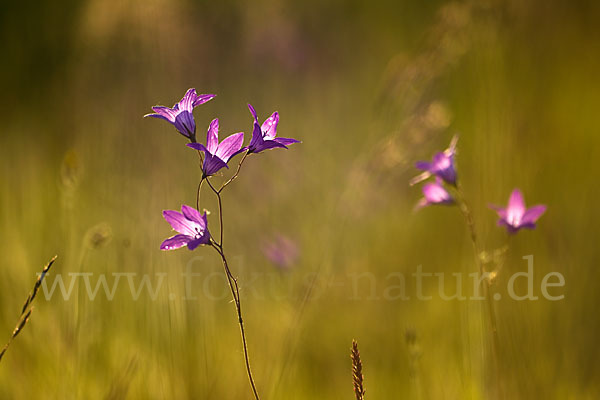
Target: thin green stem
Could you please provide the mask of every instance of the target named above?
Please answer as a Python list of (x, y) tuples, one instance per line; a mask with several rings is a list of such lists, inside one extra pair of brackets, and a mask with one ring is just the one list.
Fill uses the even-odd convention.
[(213, 191), (217, 197), (218, 201), (220, 229), (220, 239), (218, 243), (219, 246), (222, 250), (223, 236), (223, 220), (222, 203), (222, 199), (220, 193), (220, 191), (216, 190), (214, 186), (213, 186), (208, 178), (206, 180), (209, 186)]
[(237, 280), (230, 271), (222, 246), (212, 241), (212, 247), (220, 254), (230, 289), (236, 308), (240, 330), (244, 353), (246, 369), (247, 373), (254, 396), (256, 400), (260, 400), (259, 397), (251, 370), (247, 343), (243, 321), (242, 314), (241, 302)]
[(249, 152), (246, 152), (240, 161), (234, 175), (228, 180), (217, 190), (210, 181), (209, 177), (204, 174), (203, 167), (203, 154), (198, 150), (198, 154), (200, 161), (200, 169), (202, 172), (202, 177), (197, 188), (196, 203), (196, 207), (199, 212), (199, 207), (202, 185), (205, 180), (217, 197), (219, 213), (219, 241), (211, 240), (211, 245), (219, 254), (221, 258), (226, 275), (229, 287), (233, 298), (237, 313), (244, 353), (245, 363), (247, 374), (249, 379), (253, 394), (256, 400), (260, 400), (252, 374), (251, 370), (247, 343), (242, 315), (241, 300), (237, 280), (231, 272), (223, 248), (223, 211), (221, 193), (225, 187), (229, 185), (232, 181), (236, 179), (241, 169), (241, 167)]
[[(227, 278), (231, 293), (235, 304), (243, 347), (246, 369), (247, 373), (254, 396), (256, 400), (260, 400), (259, 397), (251, 370), (249, 355), (242, 315), (241, 300), (237, 280), (231, 272), (227, 262), (223, 247), (223, 236), (224, 232), (223, 227), (223, 211), (221, 194), (220, 194), (225, 185), (218, 190), (212, 185), (209, 178), (206, 178), (207, 183), (216, 196), (218, 200), (220, 237), (219, 242), (211, 241), (211, 245), (220, 255)], [(242, 162), (240, 162), (235, 176), (230, 179), (231, 182), (240, 170)]]

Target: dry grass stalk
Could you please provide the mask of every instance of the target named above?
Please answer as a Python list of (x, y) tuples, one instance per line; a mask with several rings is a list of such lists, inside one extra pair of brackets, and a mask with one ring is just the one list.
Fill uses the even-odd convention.
[(357, 342), (353, 339), (352, 344), (351, 355), (352, 363), (353, 381), (356, 400), (364, 400), (365, 390), (363, 384), (362, 364), (359, 351)]
[(38, 277), (34, 285), (32, 292), (28, 296), (24, 304), (16, 326), (12, 333), (10, 338), (0, 353), (0, 361), (1, 361), (5, 353), (12, 342), (18, 335), (27, 323), (31, 315), (33, 308), (31, 305), (36, 296), (38, 292), (42, 282), (47, 273), (50, 269), (57, 257), (58, 256), (54, 256), (44, 268), (41, 273)]

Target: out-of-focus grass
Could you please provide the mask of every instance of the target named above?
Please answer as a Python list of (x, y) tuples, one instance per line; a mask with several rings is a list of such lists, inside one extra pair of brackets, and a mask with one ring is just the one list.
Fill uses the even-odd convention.
[[(225, 196), (226, 246), (242, 285), (243, 305), (254, 372), (263, 398), (350, 398), (353, 393), (348, 350), (353, 337), (360, 343), (368, 398), (482, 398), (485, 391), (479, 306), (454, 301), (387, 301), (381, 298), (392, 273), (403, 272), (408, 278), (418, 265), (432, 272), (475, 271), (469, 240), (458, 211), (448, 208), (411, 213), (420, 189), (407, 187), (414, 162), (447, 145), (453, 132), (459, 132), (459, 173), (487, 249), (502, 247), (506, 239), (486, 204), (504, 202), (514, 185), (523, 188), (527, 202), (549, 204), (536, 232), (523, 232), (512, 239), (503, 272), (525, 270), (524, 255), (534, 254), (536, 288), (546, 272), (561, 271), (566, 279), (563, 302), (497, 302), (502, 369), (510, 398), (594, 398), (598, 396), (596, 253), (599, 142), (596, 110), (600, 104), (598, 7), (592, 2), (400, 2), (263, 2), (245, 5), (232, 2), (118, 2), (118, 6), (96, 0), (75, 3), (68, 13), (56, 7), (33, 13), (21, 3), (2, 12), (3, 72), (0, 199), (1, 303), (0, 331), (8, 338), (33, 277), (50, 255), (61, 255), (48, 282), (60, 273), (93, 273), (92, 285), (101, 273), (167, 273), (156, 301), (144, 293), (134, 302), (124, 277), (112, 302), (101, 294), (90, 302), (81, 281), (70, 300), (40, 298), (31, 320), (0, 364), (0, 398), (243, 398), (249, 395), (233, 306), (227, 298), (213, 299), (225, 289), (218, 260), (209, 249), (163, 253), (157, 247), (170, 231), (159, 212), (195, 202), (197, 157), (167, 123), (142, 118), (152, 104), (173, 105), (189, 86), (219, 97), (195, 110), (199, 138), (213, 117), (220, 117), (222, 135), (252, 127), (245, 103), (252, 102), (263, 119), (276, 108), (282, 114), (278, 134), (303, 140), (288, 151), (272, 151), (250, 159)], [(296, 239), (302, 252), (298, 263), (290, 272), (278, 272), (260, 253), (261, 240), (280, 232)], [(189, 263), (202, 276), (192, 281), (196, 300), (183, 300), (186, 288), (181, 274)], [(100, 223), (108, 237), (103, 246), (89, 246), (89, 236)], [(376, 277), (374, 295), (366, 278), (354, 289), (352, 275), (366, 272)], [(416, 331), (420, 358), (405, 341), (406, 328)], [(214, 200), (205, 192), (203, 206), (209, 209), (216, 211)], [(23, 33), (20, 22), (26, 14), (34, 27)]]

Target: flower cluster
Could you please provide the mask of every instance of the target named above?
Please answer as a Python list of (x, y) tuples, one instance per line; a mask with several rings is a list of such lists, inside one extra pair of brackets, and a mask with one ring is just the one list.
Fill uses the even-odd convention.
[[(431, 177), (435, 177), (435, 181), (424, 184), (422, 189), (423, 197), (417, 204), (417, 208), (433, 205), (452, 205), (457, 203), (454, 197), (450, 194), (450, 190), (454, 191), (462, 198), (458, 185), (458, 177), (455, 163), (456, 147), (458, 138), (454, 135), (448, 148), (435, 154), (431, 162), (420, 161), (415, 164), (416, 168), (424, 172), (409, 181), (411, 185), (424, 181)], [(530, 208), (526, 208), (522, 193), (519, 189), (515, 188), (510, 196), (507, 207), (492, 205), (488, 206), (496, 211), (499, 217), (498, 225), (506, 227), (508, 233), (513, 234), (523, 228), (532, 229), (536, 227), (536, 222), (546, 210), (546, 205), (536, 205)], [(463, 200), (461, 206), (466, 207)]]
[(417, 208), (421, 208), (430, 205), (451, 205), (456, 202), (444, 185), (445, 183), (456, 188), (457, 182), (457, 175), (455, 165), (456, 146), (458, 137), (454, 136), (449, 146), (446, 150), (436, 153), (431, 162), (422, 161), (416, 162), (416, 167), (424, 172), (410, 181), (411, 185), (421, 182), (431, 177), (435, 177), (435, 182), (424, 184), (422, 190), (424, 196), (417, 204)]
[[(252, 105), (248, 104), (253, 120), (252, 137), (248, 146), (244, 146), (244, 132), (239, 132), (231, 135), (219, 142), (219, 120), (215, 118), (209, 125), (205, 144), (196, 142), (196, 124), (193, 114), (194, 108), (213, 99), (215, 94), (197, 94), (195, 89), (191, 88), (185, 94), (182, 99), (171, 108), (163, 106), (152, 107), (153, 112), (145, 116), (163, 119), (172, 124), (178, 132), (190, 141), (187, 146), (204, 154), (202, 164), (202, 180), (214, 175), (223, 168), (229, 168), (228, 164), (232, 158), (241, 153), (245, 153), (244, 160), (248, 155), (257, 153), (274, 148), (287, 148), (289, 145), (300, 142), (295, 139), (277, 137), (277, 128), (279, 120), (279, 113), (275, 112), (260, 125), (256, 111)], [(199, 246), (211, 243), (211, 237), (207, 228), (206, 212), (202, 217), (197, 209), (183, 205), (181, 213), (170, 210), (163, 211), (163, 216), (179, 234), (165, 240), (161, 246), (161, 250), (171, 250), (186, 246), (191, 250)]]
[[(423, 197), (417, 204), (417, 208), (433, 205), (457, 205), (464, 217), (473, 247), (478, 272), (482, 278), (481, 283), (488, 307), (484, 313), (488, 313), (490, 353), (494, 361), (490, 364), (497, 368), (498, 363), (497, 354), (499, 354), (498, 347), (497, 320), (492, 301), (502, 298), (499, 293), (494, 293), (494, 282), (502, 267), (502, 261), (498, 262), (494, 257), (493, 262), (496, 266), (492, 271), (484, 260), (487, 252), (483, 249), (476, 227), (475, 220), (462, 192), (459, 182), (455, 162), (457, 139), (455, 135), (448, 148), (435, 154), (431, 162), (422, 161), (416, 162), (416, 167), (423, 172), (410, 181), (411, 186), (434, 176), (434, 182), (429, 182), (423, 185)], [(506, 207), (492, 205), (488, 206), (498, 213), (498, 225), (505, 227), (509, 235), (514, 234), (523, 228), (534, 229), (537, 221), (546, 211), (546, 205), (537, 205), (527, 208), (520, 190), (515, 188), (512, 192)]]

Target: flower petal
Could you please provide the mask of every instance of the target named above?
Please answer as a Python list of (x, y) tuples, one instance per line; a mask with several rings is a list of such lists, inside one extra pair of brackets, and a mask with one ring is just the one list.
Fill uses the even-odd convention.
[(274, 112), (270, 117), (265, 120), (261, 126), (262, 133), (265, 140), (273, 140), (276, 136), (276, 131), (279, 119), (279, 115), (278, 112)]
[(206, 212), (204, 216), (204, 217), (194, 208), (186, 205), (182, 205), (182, 215), (187, 219), (195, 222), (199, 225), (202, 230), (206, 230)]
[(262, 132), (258, 122), (255, 121), (253, 127), (253, 132), (249, 147), (251, 152), (256, 152), (256, 148), (261, 147), (264, 141), (262, 137)]
[(276, 138), (272, 140), (278, 143), (287, 147), (288, 146), (295, 143), (300, 143), (300, 141), (295, 139), (290, 138), (286, 138), (280, 137), (282, 138)]
[(431, 167), (431, 163), (424, 161), (419, 161), (415, 163), (415, 167), (418, 169), (425, 171), (430, 171)]
[(222, 160), (216, 156), (206, 153), (206, 157), (203, 164), (203, 171), (206, 176), (210, 176), (213, 175), (221, 169), (224, 168), (228, 168), (227, 163)]
[(428, 199), (422, 198), (415, 204), (414, 209), (415, 212), (420, 210), (421, 209), (430, 205), (427, 200)]
[(244, 132), (240, 132), (231, 135), (226, 138), (219, 144), (215, 154), (216, 156), (225, 162), (227, 162), (234, 154), (240, 150), (243, 144), (244, 136)]
[(502, 219), (506, 219), (506, 208), (497, 205), (491, 204), (489, 204), (488, 207), (493, 210), (497, 212), (498, 216)]
[(510, 196), (508, 204), (508, 208), (516, 211), (518, 210), (522, 210), (520, 214), (523, 214), (525, 210), (525, 205), (522, 193), (519, 189), (514, 189)]
[(216, 117), (210, 124), (207, 133), (207, 142), (206, 147), (211, 154), (215, 154), (217, 150), (218, 146), (218, 138), (219, 122)]
[(195, 137), (196, 128), (195, 121), (193, 115), (190, 111), (184, 110), (179, 113), (175, 118), (174, 124), (176, 128), (179, 132), (185, 136), (190, 138)]
[(443, 170), (441, 170), (437, 172), (437, 176), (441, 178), (446, 182), (450, 184), (455, 185), (457, 180), (457, 176), (454, 168), (452, 165), (448, 168)]
[(447, 156), (443, 152), (439, 152), (434, 155), (432, 164), (431, 165), (432, 172), (435, 171), (441, 171), (451, 167), (452, 165), (452, 161), (451, 157)]
[(189, 143), (185, 145), (196, 150), (205, 152), (210, 154), (208, 150), (203, 144), (199, 143)]
[(436, 183), (429, 183), (424, 185), (422, 190), (425, 198), (429, 204), (449, 204), (453, 202), (453, 199), (439, 181), (436, 181)]
[(200, 245), (205, 245), (210, 243), (210, 235), (207, 230), (205, 234), (200, 237), (201, 238), (191, 240), (187, 243), (188, 247), (189, 250), (193, 250), (199, 246)]
[(523, 216), (525, 212), (525, 206), (522, 194), (519, 189), (514, 189), (510, 196), (506, 210), (506, 218), (505, 218), (509, 225), (511, 225), (515, 227), (520, 226)]
[(287, 146), (280, 143), (275, 140), (264, 140), (262, 143), (255, 152), (258, 153), (262, 151), (274, 148), (286, 148), (287, 150)]
[(526, 210), (522, 218), (522, 224), (534, 224), (541, 215), (546, 211), (547, 207), (544, 205), (536, 205)]
[(177, 211), (171, 210), (163, 210), (163, 216), (167, 222), (171, 225), (174, 230), (182, 234), (194, 236), (196, 233), (194, 225), (192, 222), (185, 218), (185, 216)]
[(248, 104), (248, 107), (256, 122), (258, 122), (258, 119), (256, 111), (252, 105), (250, 104)]
[(180, 248), (188, 244), (192, 238), (185, 235), (179, 234), (167, 239), (163, 241), (160, 247), (161, 250), (172, 250)]
[(144, 116), (147, 117), (153, 117), (165, 119), (167, 121), (171, 123), (174, 123), (177, 115), (177, 110), (174, 110), (168, 107), (162, 106), (155, 106), (151, 108), (153, 109), (151, 110), (155, 111), (155, 114), (148, 114)]
[(185, 111), (191, 112), (192, 111), (194, 107), (194, 103), (197, 98), (196, 90), (193, 88), (189, 88), (181, 100), (178, 104), (180, 110)]
[(202, 95), (198, 95), (193, 103), (193, 107), (203, 104), (211, 100), (217, 96), (213, 94), (200, 94)]

